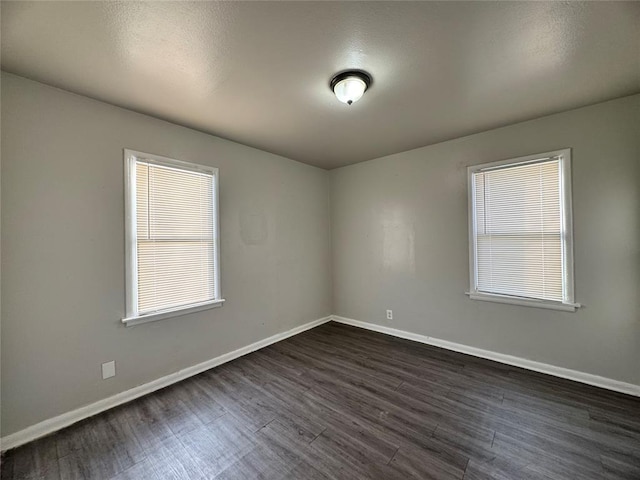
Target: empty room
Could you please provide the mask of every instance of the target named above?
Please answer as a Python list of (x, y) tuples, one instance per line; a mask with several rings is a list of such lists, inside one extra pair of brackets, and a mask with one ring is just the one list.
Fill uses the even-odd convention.
[(1, 179), (0, 468), (2, 480), (361, 479), (384, 480), (640, 480), (640, 2), (165, 1), (1, 1)]

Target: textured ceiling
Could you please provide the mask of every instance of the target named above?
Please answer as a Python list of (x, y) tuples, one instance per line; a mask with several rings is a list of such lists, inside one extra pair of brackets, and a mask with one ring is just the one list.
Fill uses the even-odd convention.
[[(324, 168), (333, 168), (640, 91), (640, 3), (511, 2), (110, 2), (1, 2), (1, 57), (4, 70)], [(349, 68), (363, 69), (371, 73), (374, 84), (359, 102), (350, 107), (337, 101), (327, 86), (333, 73)]]

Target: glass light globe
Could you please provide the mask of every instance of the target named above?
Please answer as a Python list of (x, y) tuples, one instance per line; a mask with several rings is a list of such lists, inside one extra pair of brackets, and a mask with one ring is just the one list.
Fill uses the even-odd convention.
[(360, 99), (363, 95), (367, 87), (367, 86), (363, 79), (356, 76), (349, 76), (336, 83), (333, 88), (335, 94), (339, 101), (350, 105)]

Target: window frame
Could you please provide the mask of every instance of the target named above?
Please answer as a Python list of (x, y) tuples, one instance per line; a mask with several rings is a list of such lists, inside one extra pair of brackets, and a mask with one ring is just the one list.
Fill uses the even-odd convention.
[[(127, 326), (131, 326), (163, 319), (175, 317), (222, 306), (225, 300), (221, 297), (220, 274), (219, 184), (219, 172), (218, 168), (176, 160), (171, 158), (124, 148), (125, 204), (125, 307), (126, 316), (120, 321)], [(214, 284), (214, 300), (177, 307), (159, 310), (144, 314), (139, 314), (137, 289), (138, 283), (137, 241), (136, 190), (136, 164), (138, 160), (144, 160), (154, 164), (184, 170), (210, 174), (213, 178), (213, 200), (214, 256), (213, 272)]]
[[(467, 294), (471, 299), (485, 301), (551, 309), (573, 312), (582, 305), (575, 303), (574, 280), (573, 224), (571, 180), (571, 148), (566, 148), (553, 151), (502, 160), (470, 166), (467, 169), (468, 191), (468, 223), (469, 245), (469, 290)], [(478, 172), (513, 167), (524, 164), (531, 164), (556, 158), (560, 159), (560, 184), (562, 236), (563, 301), (556, 301), (539, 299), (478, 291), (477, 284), (477, 239), (474, 174)]]

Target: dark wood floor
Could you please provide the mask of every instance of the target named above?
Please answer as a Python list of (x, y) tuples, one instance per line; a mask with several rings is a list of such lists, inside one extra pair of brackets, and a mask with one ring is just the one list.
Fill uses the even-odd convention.
[(491, 479), (640, 479), (640, 399), (334, 323), (329, 323), (77, 424), (55, 434), (7, 453), (2, 464), (2, 479), (255, 479), (463, 479), (468, 480)]

